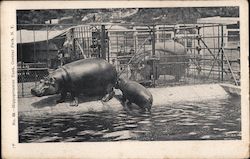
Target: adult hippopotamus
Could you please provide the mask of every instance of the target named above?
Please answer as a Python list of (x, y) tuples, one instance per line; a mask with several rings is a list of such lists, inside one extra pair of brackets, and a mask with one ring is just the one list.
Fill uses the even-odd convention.
[(112, 98), (114, 94), (113, 89), (117, 81), (117, 73), (114, 67), (109, 63), (106, 60), (94, 58), (96, 59), (84, 59), (72, 62), (67, 64), (56, 70), (48, 76), (42, 80), (41, 80), (39, 85), (32, 89), (31, 88), (31, 93), (36, 96), (43, 96), (55, 94), (60, 93), (62, 97), (56, 102), (64, 102), (68, 91), (71, 95), (72, 99), (72, 103), (70, 105), (74, 106), (78, 106), (78, 98), (80, 93), (85, 94), (83, 95), (98, 96), (103, 95), (102, 101), (107, 101)]
[[(155, 79), (158, 79), (160, 75), (170, 75), (174, 77), (175, 81), (179, 81), (181, 78), (185, 73), (187, 66), (188, 68), (189, 57), (185, 48), (182, 44), (173, 40), (167, 40), (164, 42), (160, 42), (155, 44), (155, 51), (154, 60), (155, 58), (159, 59), (156, 63), (155, 67), (156, 75)], [(145, 49), (140, 52), (134, 59), (131, 64), (131, 68), (136, 69), (132, 71), (139, 73), (144, 79), (150, 79), (153, 74), (152, 65), (152, 60), (150, 60), (152, 57), (152, 47), (148, 45), (145, 45)], [(144, 67), (139, 67), (140, 64), (144, 65), (142, 66)]]
[(130, 106), (133, 102), (135, 104), (144, 110), (146, 110), (150, 111), (152, 106), (153, 100), (152, 94), (146, 88), (140, 84), (134, 81), (127, 79), (123, 77), (119, 77), (117, 82), (116, 87), (117, 88), (121, 90), (123, 94), (122, 100), (125, 104), (126, 105)]

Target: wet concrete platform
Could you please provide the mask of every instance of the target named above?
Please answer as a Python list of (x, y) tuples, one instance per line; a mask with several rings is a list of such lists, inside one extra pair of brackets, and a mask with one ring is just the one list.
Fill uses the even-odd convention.
[[(18, 101), (18, 107), (19, 115), (29, 115), (33, 116), (49, 114), (55, 114), (77, 112), (99, 111), (103, 111), (107, 110), (110, 111), (114, 111), (123, 109), (123, 105), (121, 103), (118, 99), (114, 97), (109, 101), (105, 103), (101, 102), (101, 100), (94, 98), (85, 98), (87, 97), (80, 98), (79, 105), (78, 107), (73, 107), (69, 105), (70, 101), (68, 100), (63, 103), (56, 104), (56, 101), (59, 97), (59, 95), (54, 95), (50, 96), (41, 97), (19, 98)], [(153, 107), (160, 106), (173, 103), (189, 101), (198, 101), (218, 99), (226, 98), (230, 96), (222, 87), (220, 84), (204, 84), (202, 85), (198, 85), (180, 86), (160, 88), (149, 88), (149, 89), (153, 96)], [(120, 90), (116, 90), (116, 95), (120, 94)]]

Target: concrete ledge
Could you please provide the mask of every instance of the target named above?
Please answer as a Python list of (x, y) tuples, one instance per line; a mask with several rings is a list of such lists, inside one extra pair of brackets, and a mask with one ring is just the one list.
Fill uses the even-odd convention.
[[(18, 100), (19, 115), (31, 115), (33, 116), (49, 114), (55, 114), (77, 112), (100, 111), (104, 111), (106, 110), (111, 111), (115, 111), (123, 109), (123, 107), (119, 100), (115, 98), (113, 98), (109, 101), (103, 104), (100, 100), (92, 99), (81, 99), (78, 107), (73, 107), (69, 106), (69, 101), (62, 103), (56, 104), (55, 101), (59, 98), (57, 94), (52, 96), (42, 97), (20, 98)], [(161, 105), (168, 105), (174, 103), (178, 103), (190, 101), (202, 101), (207, 100), (227, 98), (229, 96), (227, 92), (218, 84), (208, 84), (204, 85), (179, 86), (175, 87), (155, 88), (149, 89), (153, 96), (153, 107)], [(120, 92), (116, 90), (116, 94), (120, 95)]]
[(207, 84), (205, 85), (200, 85), (180, 86), (175, 87), (157, 88), (151, 88), (150, 90), (153, 96), (154, 101), (154, 105), (160, 105), (172, 103), (190, 101), (200, 101), (214, 99), (227, 98), (228, 96), (227, 92), (218, 84)]
[(240, 86), (236, 86), (231, 84), (220, 84), (221, 87), (227, 92), (231, 95), (236, 96), (240, 96), (241, 94), (241, 90)]

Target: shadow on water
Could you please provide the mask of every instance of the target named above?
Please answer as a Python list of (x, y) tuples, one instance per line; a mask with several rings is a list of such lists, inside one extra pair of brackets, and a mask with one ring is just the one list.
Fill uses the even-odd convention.
[[(80, 95), (79, 98), (79, 105), (81, 103), (95, 101), (100, 100), (104, 97), (102, 96), (91, 96), (93, 97), (89, 96)], [(70, 100), (68, 97), (69, 101), (70, 101)]]

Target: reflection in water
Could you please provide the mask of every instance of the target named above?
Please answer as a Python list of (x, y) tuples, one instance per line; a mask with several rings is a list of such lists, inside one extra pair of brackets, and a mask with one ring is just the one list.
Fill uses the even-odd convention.
[(172, 105), (158, 106), (152, 107), (151, 113), (135, 113), (122, 110), (117, 112), (111, 111), (79, 113), (54, 115), (41, 117), (37, 117), (19, 116), (19, 142), (52, 142), (97, 141), (113, 141), (130, 140), (149, 141), (184, 140), (215, 140), (241, 139), (241, 131), (240, 98), (233, 97), (229, 99), (191, 103), (180, 103)]

